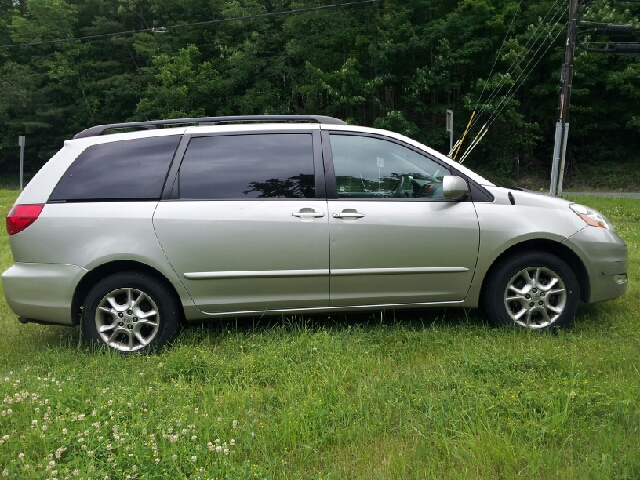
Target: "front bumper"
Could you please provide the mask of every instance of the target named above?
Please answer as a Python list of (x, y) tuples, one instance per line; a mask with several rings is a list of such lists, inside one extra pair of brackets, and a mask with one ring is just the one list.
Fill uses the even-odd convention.
[(21, 321), (31, 321), (41, 323), (67, 325), (73, 325), (71, 310), (72, 299), (76, 286), (87, 271), (80, 267), (73, 265), (30, 263), (23, 263), (17, 262), (1, 275), (2, 285), (7, 302), (15, 314), (21, 317)]
[(612, 299), (622, 296), (627, 290), (628, 259), (626, 243), (615, 233), (603, 228), (586, 227), (563, 242), (579, 254), (588, 272), (590, 283), (590, 292), (589, 303), (593, 303)]

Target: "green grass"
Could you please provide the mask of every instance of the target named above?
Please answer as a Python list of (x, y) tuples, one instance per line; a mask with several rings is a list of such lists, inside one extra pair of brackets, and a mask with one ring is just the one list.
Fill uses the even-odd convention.
[[(630, 248), (630, 288), (625, 298), (580, 308), (575, 326), (553, 335), (491, 328), (479, 313), (460, 310), (373, 313), (368, 315), (231, 320), (184, 329), (174, 345), (155, 355), (124, 357), (106, 352), (92, 352), (79, 342), (78, 329), (19, 324), (3, 299), (0, 305), (0, 470), (15, 478), (176, 478), (357, 479), (492, 478), (640, 479), (640, 334), (639, 279), (640, 200), (581, 197), (579, 201), (599, 209), (611, 218)], [(12, 263), (5, 232), (0, 235), (0, 266), (3, 270)], [(0, 190), (0, 213), (4, 215), (16, 196), (16, 190)]]

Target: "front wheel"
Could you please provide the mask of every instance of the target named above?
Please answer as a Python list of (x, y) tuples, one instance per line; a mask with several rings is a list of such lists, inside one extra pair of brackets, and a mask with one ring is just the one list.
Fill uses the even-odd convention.
[(86, 297), (82, 319), (85, 336), (90, 343), (107, 346), (115, 350), (125, 353), (148, 351), (160, 347), (173, 338), (177, 330), (179, 319), (179, 304), (173, 292), (162, 282), (155, 278), (139, 272), (131, 272), (117, 273), (103, 279), (92, 288)]
[(501, 325), (513, 325), (524, 328), (537, 330), (550, 329), (568, 325), (573, 321), (580, 295), (579, 286), (575, 274), (567, 264), (559, 258), (546, 252), (531, 252), (508, 257), (500, 261), (492, 270), (484, 291), (485, 308), (490, 319)]

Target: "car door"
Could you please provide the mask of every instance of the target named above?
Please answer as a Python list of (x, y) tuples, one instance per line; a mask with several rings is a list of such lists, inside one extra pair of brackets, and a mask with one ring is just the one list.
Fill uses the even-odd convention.
[[(263, 311), (292, 308), (328, 306), (329, 288), (328, 216), (321, 162), (319, 130), (298, 129), (293, 131), (281, 131), (223, 134), (195, 136), (189, 139), (171, 198), (160, 202), (153, 218), (158, 239), (168, 259), (199, 309), (208, 313)], [(320, 161), (320, 169), (316, 168), (315, 161)]]
[(442, 176), (452, 174), (448, 168), (414, 148), (388, 137), (340, 131), (324, 131), (325, 156), (328, 160), (327, 177), (330, 237), (330, 264), (331, 274), (330, 301), (332, 306), (404, 304), (460, 301), (464, 299), (473, 277), (478, 254), (479, 224), (472, 201), (453, 201), (445, 198), (442, 192)]

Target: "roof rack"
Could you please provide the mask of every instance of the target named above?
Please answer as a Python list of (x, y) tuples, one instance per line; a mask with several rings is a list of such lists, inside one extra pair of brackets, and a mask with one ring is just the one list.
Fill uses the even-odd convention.
[(258, 122), (311, 122), (323, 124), (345, 125), (346, 122), (332, 117), (317, 115), (252, 115), (248, 116), (234, 116), (191, 118), (185, 118), (137, 122), (118, 123), (114, 124), (98, 125), (84, 130), (75, 135), (74, 139), (103, 135), (107, 130), (132, 129), (150, 129), (172, 125), (186, 125), (190, 124), (205, 125), (213, 125), (227, 123)]

